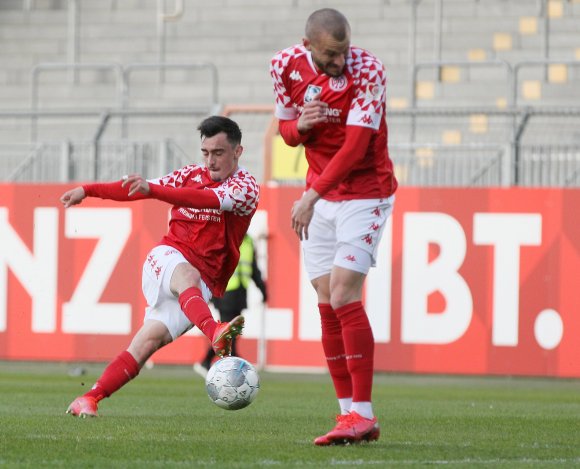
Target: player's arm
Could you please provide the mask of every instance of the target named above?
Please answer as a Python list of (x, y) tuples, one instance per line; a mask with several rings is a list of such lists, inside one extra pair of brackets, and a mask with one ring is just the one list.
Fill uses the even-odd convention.
[(314, 204), (330, 190), (339, 184), (365, 156), (373, 131), (371, 128), (350, 125), (346, 127), (345, 141), (340, 150), (336, 153), (315, 182), (292, 207), (292, 227), (302, 241), (303, 238), (308, 239), (308, 227), (313, 216)]
[(128, 196), (134, 196), (140, 194), (146, 197), (151, 198), (165, 202), (175, 206), (179, 206), (202, 209), (205, 208), (216, 209), (220, 209), (220, 203), (216, 194), (210, 190), (186, 187), (177, 187), (170, 185), (164, 185), (157, 183), (165, 179), (148, 181), (139, 175), (130, 175), (123, 179), (123, 187), (129, 186)]
[(87, 197), (94, 197), (118, 201), (128, 201), (145, 199), (148, 195), (141, 193), (137, 193), (131, 194), (125, 186), (126, 181), (125, 177), (121, 180), (108, 183), (91, 183), (82, 185), (68, 191), (63, 194), (60, 199), (65, 208), (79, 204)]
[(149, 184), (149, 193), (150, 197), (177, 206), (202, 209), (202, 208), (215, 209), (220, 209), (220, 201), (216, 193), (212, 190), (189, 188), (177, 188), (169, 186), (163, 186), (156, 184)]
[(295, 119), (279, 121), (279, 131), (286, 144), (294, 147), (307, 141), (311, 130), (317, 125), (328, 121), (327, 108), (328, 110), (328, 104), (320, 100), (319, 93), (312, 98), (312, 100), (304, 105), (303, 110), (299, 117)]
[(136, 186), (138, 190), (145, 190), (144, 185), (146, 184), (149, 197), (169, 203), (173, 205), (202, 209), (216, 209), (233, 212), (240, 215), (246, 215), (256, 209), (259, 195), (259, 189), (254, 179), (250, 177), (234, 177), (224, 181), (219, 187), (207, 188), (175, 187), (170, 185), (164, 185), (141, 181), (142, 187)]
[(273, 58), (270, 65), (270, 72), (273, 82), (273, 86), (276, 102), (275, 115), (279, 120), (279, 131), (286, 144), (294, 147), (305, 142), (308, 139), (310, 130), (319, 123), (327, 121), (326, 109), (329, 108), (327, 104), (320, 101), (319, 95), (314, 96), (310, 102), (304, 104), (300, 115), (294, 106), (291, 95), (292, 80), (287, 78), (288, 61), (281, 57), (294, 54), (293, 48), (289, 48), (284, 51), (278, 52)]
[(293, 120), (279, 120), (279, 132), (282, 137), (284, 141), (288, 146), (295, 147), (299, 145), (304, 143), (308, 138), (308, 133), (301, 134), (298, 129), (298, 118)]
[(347, 177), (355, 166), (363, 159), (367, 151), (373, 132), (371, 128), (350, 125), (346, 127), (345, 140), (343, 145), (339, 151), (333, 156), (319, 177), (311, 187), (322, 197), (330, 190), (335, 187)]
[(65, 208), (81, 203), (87, 197), (94, 197), (118, 201), (131, 201), (152, 198), (178, 206), (184, 206), (192, 208), (201, 208), (220, 209), (220, 202), (218, 196), (211, 190), (165, 186), (149, 182), (139, 175), (134, 174), (124, 176), (122, 180), (110, 183), (93, 183), (80, 186), (67, 192), (60, 198)]

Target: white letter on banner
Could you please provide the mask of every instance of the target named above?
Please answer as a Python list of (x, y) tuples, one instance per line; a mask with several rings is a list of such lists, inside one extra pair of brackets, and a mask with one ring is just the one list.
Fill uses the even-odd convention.
[(58, 208), (46, 208), (35, 208), (34, 214), (33, 250), (31, 252), (12, 228), (8, 220), (8, 211), (5, 207), (0, 209), (0, 331), (5, 331), (7, 326), (7, 268), (8, 266), (32, 298), (32, 312), (31, 331), (38, 333), (50, 333), (56, 330), (57, 259), (58, 255)]
[(299, 285), (299, 321), (298, 336), (300, 340), (309, 341), (319, 341), (321, 337), (321, 324), (317, 294), (310, 281), (305, 266), (303, 256), (303, 250), (300, 246), (300, 262)]
[(518, 342), (519, 313), (520, 245), (541, 245), (541, 230), (542, 220), (540, 214), (498, 214), (476, 213), (474, 217), (474, 243), (478, 245), (494, 245), (493, 303), (492, 344), (499, 346), (516, 346)]
[(391, 336), (391, 303), (392, 281), (392, 217), (388, 217), (385, 227), (378, 249), (376, 267), (370, 269), (367, 279), (366, 297), (365, 306), (373, 332), (376, 343), (389, 343)]
[[(460, 338), (466, 331), (471, 321), (473, 306), (471, 293), (464, 279), (459, 275), (458, 270), (464, 261), (466, 250), (466, 242), (464, 232), (460, 224), (451, 216), (441, 213), (405, 213), (404, 218), (404, 226), (402, 292), (402, 325), (401, 338), (403, 343), (440, 344), (450, 343)], [(437, 291), (445, 297), (446, 307), (444, 312), (428, 313), (428, 295)], [(429, 263), (428, 252), (430, 243), (437, 243), (441, 251), (437, 258)]]
[[(121, 253), (131, 232), (132, 220), (130, 208), (109, 209), (101, 208), (72, 208), (65, 211), (65, 233), (68, 238), (95, 238), (99, 240), (74, 292), (70, 302), (63, 304), (63, 313), (62, 328), (64, 333), (110, 334), (129, 334), (131, 330), (131, 305), (127, 303), (99, 303), (102, 294), (119, 259)], [(131, 280), (132, 288), (137, 288), (141, 281)]]

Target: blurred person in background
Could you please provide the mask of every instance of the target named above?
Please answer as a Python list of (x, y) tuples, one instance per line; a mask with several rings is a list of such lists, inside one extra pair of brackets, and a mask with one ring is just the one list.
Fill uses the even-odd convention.
[(306, 270), (317, 294), (322, 330), (322, 344), (340, 408), (334, 428), (313, 440), (316, 445), (344, 444), (377, 440), (381, 432), (371, 402), (374, 367), (374, 339), (368, 317), (361, 301), (364, 281), (371, 266), (375, 265), (378, 245), (388, 218), (392, 212), (397, 184), (387, 146), (386, 101), (386, 74), (383, 64), (370, 52), (351, 45), (351, 29), (345, 16), (336, 10), (325, 8), (314, 12), (308, 17), (302, 42), (276, 53), (270, 67), (276, 103), (275, 115), (279, 120), (279, 132), (288, 146), (304, 145), (308, 167), (305, 193), (294, 204), (291, 213), (292, 226), (302, 243)]
[[(250, 235), (246, 234), (240, 247), (240, 257), (239, 262), (234, 273), (228, 282), (225, 293), (221, 298), (213, 298), (212, 301), (219, 313), (221, 321), (228, 322), (241, 315), (243, 310), (248, 307), (247, 300), (247, 290), (252, 280), (262, 294), (263, 303), (267, 302), (267, 289), (260, 270), (257, 264), (257, 258), (255, 245), (253, 240)], [(213, 347), (208, 347), (206, 354), (202, 361), (194, 364), (193, 369), (200, 375), (205, 378), (213, 360), (216, 355)], [(233, 338), (231, 344), (231, 356), (239, 356), (237, 348), (237, 340)]]
[(258, 203), (259, 188), (253, 176), (237, 164), (244, 150), (241, 144), (242, 135), (237, 123), (226, 117), (212, 115), (199, 125), (203, 165), (191, 164), (158, 179), (148, 180), (137, 174), (125, 176), (117, 182), (86, 184), (65, 192), (60, 199), (65, 208), (80, 204), (87, 196), (120, 201), (155, 199), (172, 204), (168, 232), (148, 254), (143, 266), (142, 281), (143, 292), (148, 304), (143, 324), (134, 336), (127, 349), (111, 361), (90, 391), (75, 399), (66, 412), (78, 417), (97, 416), (99, 402), (112, 394), (137, 376), (148, 359), (159, 349), (175, 340), (195, 325), (210, 339), (214, 352), (221, 357), (230, 353), (232, 339), (241, 333), (244, 323), (243, 316), (234, 317), (228, 322), (216, 322), (213, 318), (208, 303), (213, 295), (221, 296), (238, 263), (240, 248)]

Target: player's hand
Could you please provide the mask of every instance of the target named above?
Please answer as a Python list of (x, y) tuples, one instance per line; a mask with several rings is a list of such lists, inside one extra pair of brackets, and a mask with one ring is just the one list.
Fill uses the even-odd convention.
[(297, 128), (300, 133), (305, 133), (309, 131), (318, 124), (323, 123), (328, 121), (327, 108), (328, 110), (328, 104), (320, 100), (320, 94), (316, 94), (310, 102), (304, 104), (303, 110), (297, 122)]
[(80, 186), (66, 192), (60, 197), (60, 201), (64, 206), (64, 208), (68, 208), (71, 206), (79, 204), (83, 201), (86, 196), (85, 192), (82, 186)]
[(292, 228), (296, 233), (300, 240), (308, 239), (308, 228), (314, 212), (314, 203), (320, 198), (317, 192), (310, 188), (302, 197), (302, 198), (294, 203), (291, 212)]
[(149, 184), (141, 175), (136, 174), (132, 174), (123, 176), (122, 181), (122, 187), (129, 187), (128, 195), (131, 196), (138, 192), (147, 195), (150, 193), (150, 189)]

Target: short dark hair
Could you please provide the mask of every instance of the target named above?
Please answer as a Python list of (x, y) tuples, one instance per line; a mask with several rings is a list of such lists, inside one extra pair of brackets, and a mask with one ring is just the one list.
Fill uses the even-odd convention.
[(350, 35), (350, 26), (346, 17), (340, 11), (330, 8), (324, 8), (313, 12), (308, 18), (305, 29), (305, 35), (309, 40), (314, 41), (318, 39), (319, 35), (323, 32), (330, 34), (335, 40), (342, 42)]
[(203, 120), (198, 127), (201, 139), (205, 138), (212, 137), (222, 132), (226, 134), (228, 142), (233, 146), (241, 144), (242, 137), (242, 133), (237, 123), (231, 119), (223, 116), (219, 116), (211, 116)]

